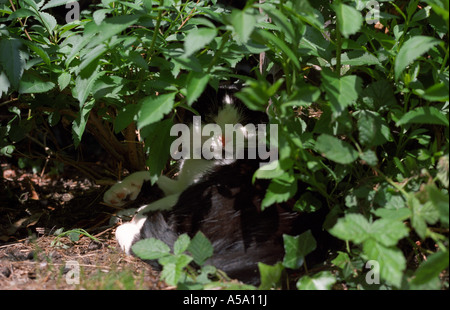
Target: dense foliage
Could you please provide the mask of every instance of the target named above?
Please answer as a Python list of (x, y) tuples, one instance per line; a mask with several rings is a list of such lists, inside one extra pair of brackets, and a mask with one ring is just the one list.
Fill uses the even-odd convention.
[[(273, 170), (256, 172), (256, 177), (272, 179), (263, 205), (289, 200), (296, 194), (298, 179), (310, 185), (294, 208), (302, 212), (313, 212), (319, 208), (329, 208), (329, 214), (324, 226), (332, 235), (346, 242), (346, 248), (334, 254), (331, 267), (324, 271), (307, 273), (296, 282), (299, 289), (331, 288), (338, 283), (348, 288), (435, 289), (448, 288), (449, 166), (449, 68), (448, 64), (449, 0), (375, 1), (353, 0), (331, 1), (284, 0), (248, 1), (243, 9), (232, 9), (218, 4), (218, 0), (183, 1), (179, 0), (103, 0), (82, 10), (79, 19), (64, 20), (72, 7), (64, 10), (64, 5), (74, 0), (0, 0), (0, 84), (1, 104), (0, 151), (3, 156), (16, 156), (21, 141), (32, 138), (40, 146), (47, 146), (39, 129), (55, 126), (64, 119), (70, 121), (74, 145), (78, 146), (87, 128), (112, 156), (130, 170), (139, 170), (147, 166), (156, 179), (169, 161), (170, 128), (182, 111), (190, 108), (208, 84), (217, 89), (220, 81), (241, 78), (247, 86), (237, 95), (250, 109), (265, 111), (269, 101), (271, 122), (279, 125), (279, 158)], [(312, 235), (285, 236), (286, 257), (283, 262), (273, 266), (260, 265), (263, 288), (278, 287), (283, 270), (305, 268), (303, 258), (316, 246)], [(178, 253), (157, 256), (166, 261), (166, 279), (176, 284), (183, 279), (180, 274), (193, 258), (183, 253), (191, 241), (185, 236), (180, 239)], [(238, 75), (234, 67), (243, 60), (255, 64), (251, 76)], [(56, 151), (46, 147), (48, 157), (58, 160)], [(323, 196), (328, 205), (318, 204), (317, 195)]]

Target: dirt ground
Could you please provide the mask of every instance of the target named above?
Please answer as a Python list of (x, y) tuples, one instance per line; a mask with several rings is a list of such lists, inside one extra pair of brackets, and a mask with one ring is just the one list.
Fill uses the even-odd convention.
[[(1, 163), (2, 175), (0, 186), (0, 289), (14, 290), (95, 289), (172, 289), (159, 280), (158, 272), (138, 259), (124, 255), (118, 248), (114, 235), (117, 223), (110, 222), (117, 210), (102, 204), (102, 196), (107, 187), (94, 184), (72, 169), (65, 169), (64, 173), (56, 176), (25, 171), (5, 162)], [(81, 228), (87, 234), (76, 232), (63, 236), (59, 234)]]

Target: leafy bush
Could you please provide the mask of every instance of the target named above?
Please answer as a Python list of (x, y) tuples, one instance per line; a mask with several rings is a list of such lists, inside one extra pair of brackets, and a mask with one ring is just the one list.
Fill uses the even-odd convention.
[[(299, 212), (310, 212), (320, 207), (329, 208), (329, 214), (324, 227), (347, 245), (333, 260), (334, 270), (305, 275), (297, 281), (297, 288), (330, 288), (338, 282), (349, 288), (435, 289), (448, 287), (448, 227), (449, 223), (448, 168), (449, 164), (448, 131), (449, 74), (448, 59), (449, 4), (447, 0), (408, 1), (310, 1), (276, 0), (255, 4), (251, 1), (241, 10), (222, 7), (216, 1), (144, 0), (124, 1), (104, 0), (81, 12), (81, 19), (60, 24), (47, 10), (71, 2), (66, 0), (29, 0), (9, 1), (1, 0), (0, 53), (0, 89), (3, 113), (0, 130), (0, 147), (2, 155), (13, 156), (20, 141), (31, 136), (43, 124), (54, 126), (65, 118), (72, 124), (73, 144), (78, 146), (87, 128), (104, 148), (130, 170), (141, 170), (147, 165), (155, 179), (169, 161), (170, 129), (179, 114), (196, 100), (208, 84), (217, 88), (220, 81), (241, 78), (247, 86), (236, 95), (251, 109), (265, 111), (269, 101), (271, 122), (278, 125), (279, 159), (274, 170), (257, 172), (256, 177), (272, 179), (264, 204), (285, 201), (293, 197), (299, 180), (310, 186), (295, 206)], [(282, 264), (260, 267), (264, 283), (277, 282), (283, 269), (293, 267), (288, 258)], [(254, 77), (237, 75), (234, 69), (241, 60), (259, 60), (261, 55), (266, 59), (253, 68)], [(368, 261), (381, 281), (367, 282)], [(319, 206), (313, 195), (322, 195), (329, 205)], [(301, 259), (308, 252), (298, 254)]]
[[(225, 274), (211, 265), (205, 265), (206, 260), (212, 256), (213, 252), (213, 247), (207, 238), (199, 231), (192, 239), (186, 234), (180, 235), (175, 243), (172, 251), (166, 244), (159, 240), (152, 238), (141, 240), (133, 245), (133, 252), (141, 258), (145, 260), (157, 260), (162, 267), (161, 277), (167, 284), (175, 286), (182, 289), (204, 289), (221, 287), (231, 289), (241, 288), (250, 289), (255, 289), (250, 285), (244, 285), (234, 282), (224, 282), (224, 280), (229, 280)], [(192, 262), (201, 267), (199, 271), (190, 266)]]

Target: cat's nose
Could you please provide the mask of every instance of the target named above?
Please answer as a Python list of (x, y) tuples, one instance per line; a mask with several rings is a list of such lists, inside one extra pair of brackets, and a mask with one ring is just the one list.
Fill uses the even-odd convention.
[(225, 148), (226, 141), (225, 136), (221, 135), (220, 134), (219, 139), (220, 143), (222, 144), (222, 148)]

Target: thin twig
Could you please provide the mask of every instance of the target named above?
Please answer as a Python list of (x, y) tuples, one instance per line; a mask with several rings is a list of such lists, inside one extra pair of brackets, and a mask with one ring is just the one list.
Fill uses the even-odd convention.
[[(22, 18), (18, 18), (19, 21), (24, 30), (25, 33), (29, 40), (32, 41), (32, 40), (26, 29), (24, 24), (21, 19)], [(12, 1), (13, 0), (9, 0), (9, 1), (14, 12), (16, 11), (16, 9)]]
[[(183, 21), (182, 22), (178, 29), (179, 31), (187, 22), (188, 21), (189, 21), (196, 9), (196, 6), (195, 6), (188, 15), (188, 17)], [(197, 0), (196, 4), (197, 6), (200, 0)]]
[(342, 36), (339, 27), (340, 27), (338, 18), (336, 21), (336, 69), (335, 69), (339, 77), (341, 76), (341, 56), (342, 40)]
[(6, 105), (7, 105), (16, 101), (18, 101), (18, 98), (13, 98), (13, 99), (5, 101), (0, 103), (0, 107)]

